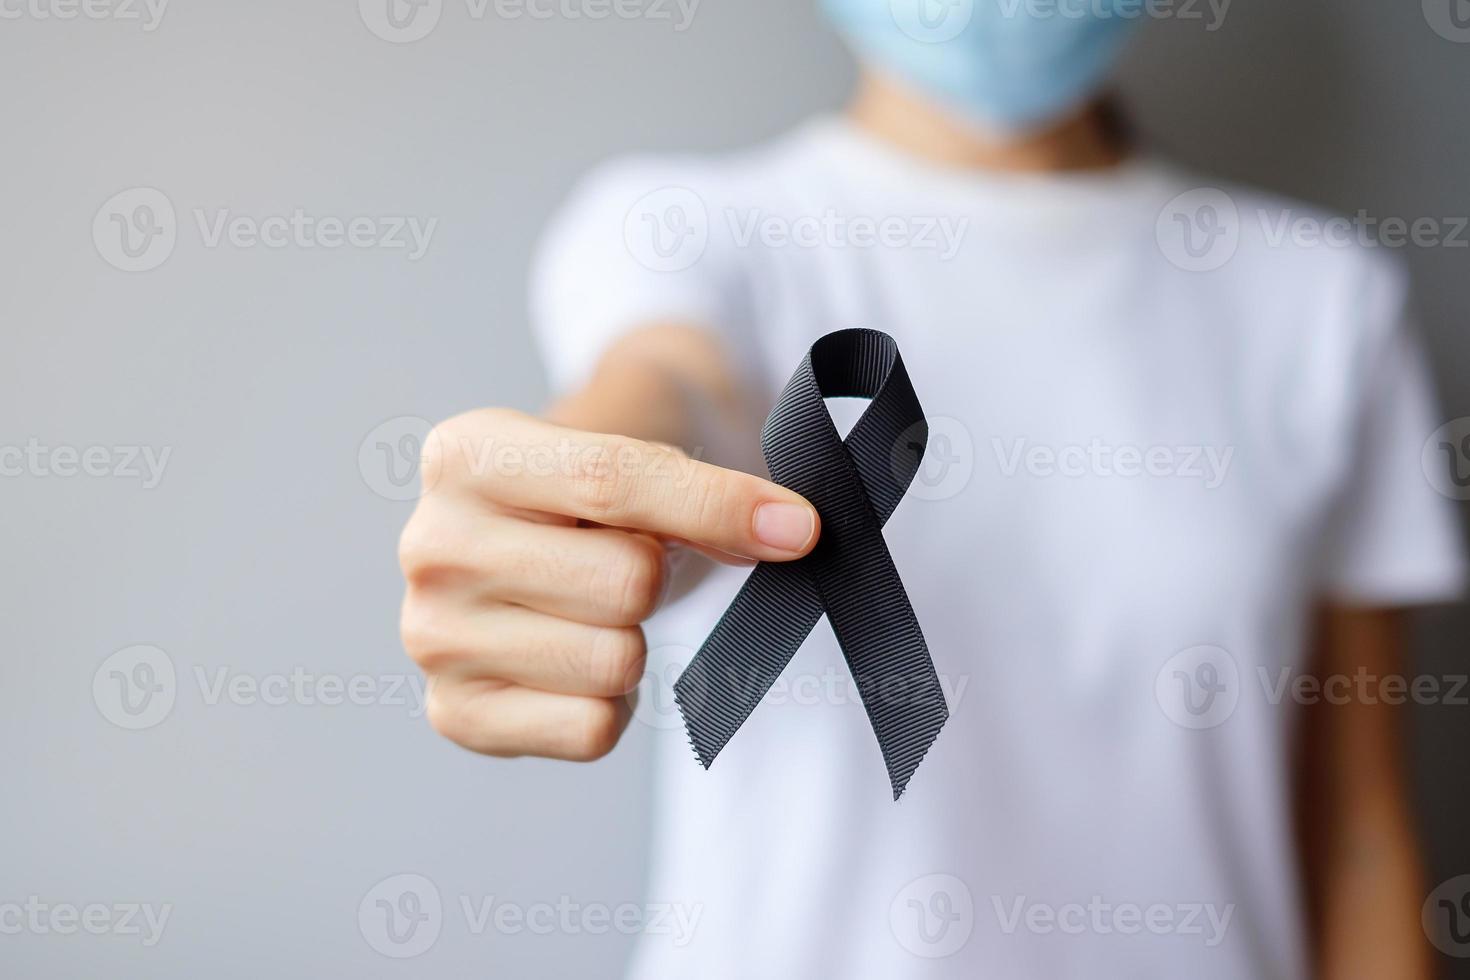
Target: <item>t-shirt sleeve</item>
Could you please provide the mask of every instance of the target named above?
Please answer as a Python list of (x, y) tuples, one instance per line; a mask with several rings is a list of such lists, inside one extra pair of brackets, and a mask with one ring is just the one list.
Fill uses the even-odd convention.
[(749, 371), (745, 290), (736, 256), (720, 236), (711, 234), (712, 219), (727, 191), (715, 164), (693, 161), (633, 160), (604, 164), (581, 181), (544, 231), (531, 265), (529, 308), (532, 328), (555, 392), (562, 393), (585, 382), (607, 347), (625, 333), (650, 324), (676, 322), (713, 332), (740, 361), (736, 368)]
[(1364, 324), (1367, 340), (1360, 356), (1362, 366), (1349, 465), (1324, 541), (1319, 591), (1325, 598), (1357, 605), (1400, 606), (1455, 601), (1466, 584), (1466, 563), (1456, 502), (1434, 478), (1424, 447), (1442, 425), (1425, 350), (1407, 312), (1405, 276), (1378, 277), (1375, 286), (1365, 289), (1360, 310), (1380, 322)]

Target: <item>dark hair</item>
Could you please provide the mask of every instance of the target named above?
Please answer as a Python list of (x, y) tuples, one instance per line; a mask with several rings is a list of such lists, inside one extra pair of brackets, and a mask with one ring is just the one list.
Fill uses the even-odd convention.
[(1118, 93), (1110, 91), (1101, 96), (1096, 103), (1094, 111), (1100, 127), (1105, 137), (1120, 150), (1126, 152), (1134, 148), (1137, 133)]

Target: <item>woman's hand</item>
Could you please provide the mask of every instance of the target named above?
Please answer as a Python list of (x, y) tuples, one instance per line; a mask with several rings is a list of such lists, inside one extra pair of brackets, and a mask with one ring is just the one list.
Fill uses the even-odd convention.
[(646, 651), (641, 624), (659, 605), (666, 578), (666, 545), (681, 541), (715, 557), (768, 561), (792, 560), (808, 552), (818, 537), (817, 513), (801, 496), (755, 476), (702, 463), (664, 445), (557, 426), (511, 410), (485, 408), (440, 424), (425, 442), (422, 497), (400, 540), (400, 562), (408, 584), (401, 617), (403, 643), (430, 680), (428, 718), (437, 731), (467, 749), (496, 756), (535, 755), (582, 761), (603, 757), (615, 745), (629, 719), (627, 695), (641, 680)]

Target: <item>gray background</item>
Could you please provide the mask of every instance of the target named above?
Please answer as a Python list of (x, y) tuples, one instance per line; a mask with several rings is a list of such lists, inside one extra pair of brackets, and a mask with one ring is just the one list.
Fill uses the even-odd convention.
[[(398, 646), (395, 538), (412, 505), (383, 498), (359, 466), (359, 446), (381, 421), (409, 415), (433, 420), (484, 403), (536, 408), (545, 391), (525, 325), (524, 278), (535, 234), (580, 171), (623, 150), (732, 148), (840, 103), (853, 70), (806, 0), (705, 0), (685, 32), (665, 20), (470, 18), (463, 0), (448, 0), (438, 29), (416, 44), (389, 44), (369, 32), (352, 0), (174, 0), (154, 32), (125, 20), (0, 19), (0, 167), (1, 445), (172, 447), (162, 484), (147, 490), (133, 477), (3, 477), (0, 664), (0, 901), (171, 903), (164, 940), (150, 950), (128, 935), (0, 935), (0, 972), (8, 976), (612, 976), (628, 948), (625, 936), (469, 934), (457, 898), (616, 904), (640, 899), (650, 732), (637, 726), (612, 758), (593, 767), (481, 760), (441, 742), (405, 705), (209, 703), (195, 673), (361, 675), (383, 682), (413, 673)], [(1464, 93), (1470, 89), (1470, 46), (1436, 34), (1417, 2), (1331, 5), (1275, 0), (1232, 6), (1220, 31), (1177, 20), (1153, 24), (1132, 50), (1121, 83), (1144, 134), (1185, 161), (1346, 211), (1412, 217), (1470, 215)], [(381, 250), (205, 247), (192, 221), (194, 208), (263, 216), (302, 207), (314, 215), (413, 215), (440, 222), (423, 260)], [(1416, 713), (1416, 758), (1436, 881), (1470, 870), (1468, 708), (1443, 705)], [(1449, 418), (1470, 414), (1467, 251), (1407, 248)], [(379, 879), (405, 871), (428, 876), (447, 903), (442, 936), (420, 959), (382, 958), (358, 931), (357, 903)], [(158, 269), (129, 275), (105, 263), (90, 234), (94, 214), (114, 193), (140, 185), (162, 189), (179, 212), (178, 246)], [(176, 705), (160, 725), (132, 732), (109, 723), (92, 694), (93, 675), (110, 653), (137, 643), (162, 648), (178, 670)], [(1417, 670), (1462, 674), (1467, 615), (1455, 608), (1426, 616)]]

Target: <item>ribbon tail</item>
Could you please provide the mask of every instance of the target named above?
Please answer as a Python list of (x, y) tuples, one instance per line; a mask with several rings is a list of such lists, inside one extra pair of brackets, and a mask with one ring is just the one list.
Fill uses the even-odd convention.
[(721, 750), (754, 710), (823, 615), (823, 606), (807, 574), (796, 564), (759, 563), (716, 626), (674, 685), (674, 699), (680, 710), (691, 745), (700, 764), (707, 770)]
[(938, 678), (931, 666), (926, 673), (906, 679), (904, 694), (898, 697), (884, 694), (880, 687), (871, 693), (863, 691), (864, 704), (878, 741), (889, 777), (894, 801), (899, 799), (948, 719), (949, 713)]
[(858, 689), (884, 759), (895, 801), (901, 795), (949, 716), (939, 677), (917, 619), (875, 520), (854, 502), (847, 530), (814, 555), (810, 566), (814, 583)]

